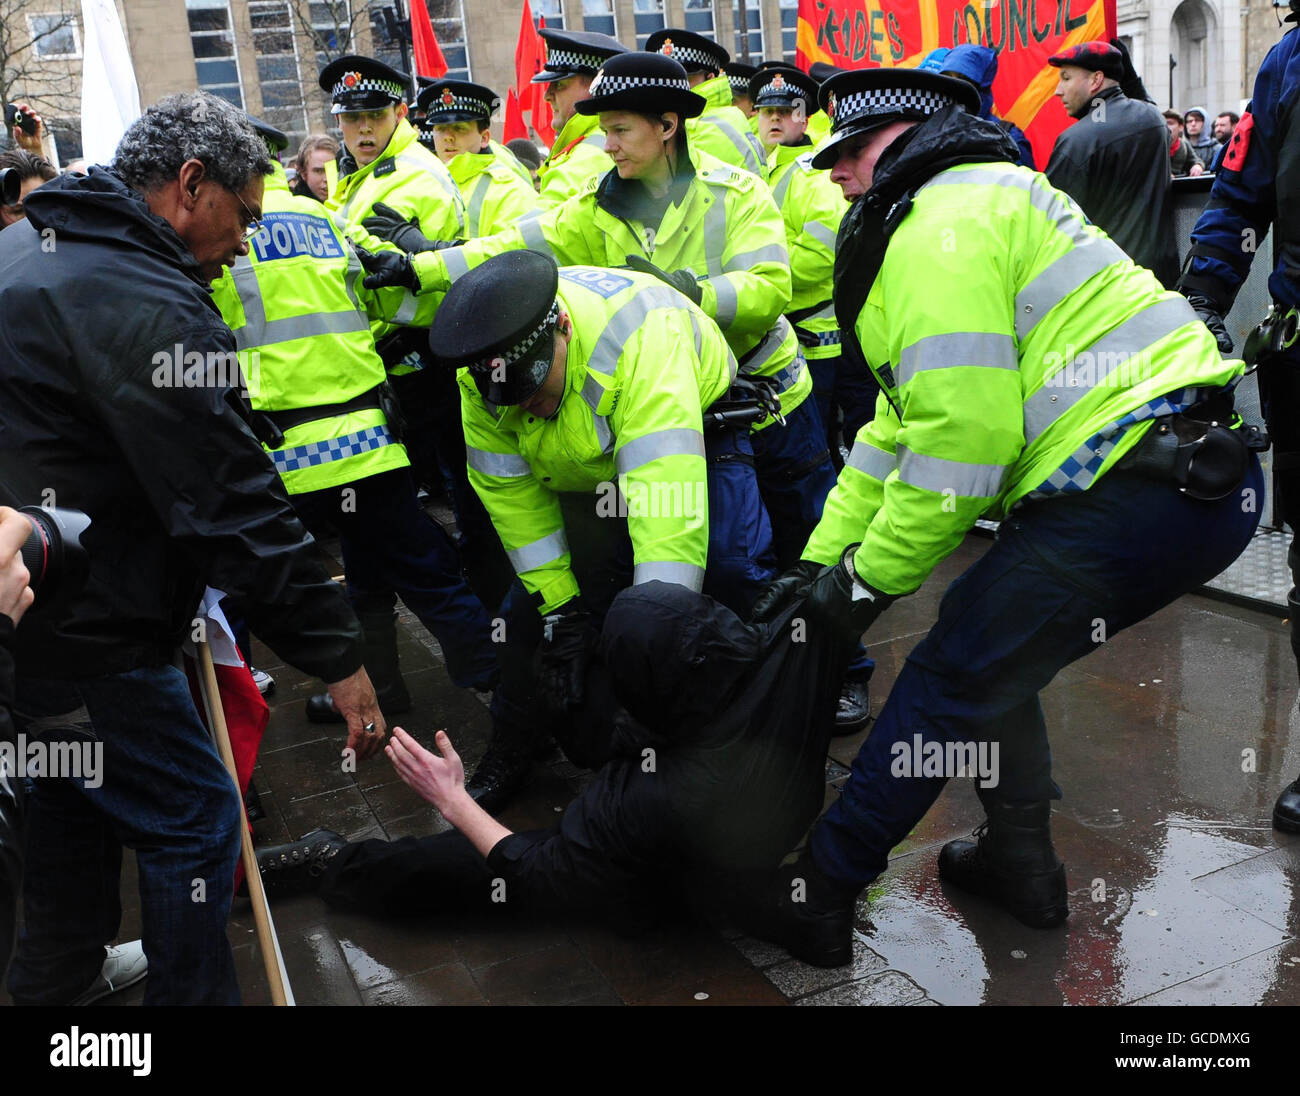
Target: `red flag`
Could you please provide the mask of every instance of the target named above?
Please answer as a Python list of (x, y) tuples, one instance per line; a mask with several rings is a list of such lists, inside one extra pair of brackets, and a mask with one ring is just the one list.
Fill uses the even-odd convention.
[(425, 0), (410, 0), (410, 18), (414, 50), (416, 73), (421, 76), (437, 79), (447, 74), (448, 67), (435, 35), (426, 5)]
[[(551, 125), (552, 113), (549, 104), (545, 103), (543, 85), (531, 83), (532, 77), (544, 68), (546, 55), (545, 42), (538, 33), (534, 25), (528, 0), (524, 0), (521, 17), (520, 31), (515, 53), (518, 105), (521, 117), (525, 112), (531, 116), (533, 129), (548, 145), (554, 141), (554, 132)], [(540, 24), (544, 26), (544, 16)]]
[[(553, 114), (550, 104), (545, 101), (543, 85), (534, 85), (537, 89), (530, 114), (534, 131), (548, 145), (553, 145), (555, 138), (555, 132), (552, 126)], [(546, 51), (546, 41), (538, 34), (536, 40), (541, 62), (541, 67), (545, 67)], [(539, 20), (539, 30), (545, 27), (545, 19), (543, 15)]]
[(519, 138), (528, 139), (528, 130), (514, 89), (508, 89), (506, 106), (503, 127), (503, 143)]

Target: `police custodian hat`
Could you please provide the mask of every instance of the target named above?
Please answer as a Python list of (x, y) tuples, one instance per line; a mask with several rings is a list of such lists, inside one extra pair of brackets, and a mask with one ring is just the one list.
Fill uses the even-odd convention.
[(722, 72), (730, 59), (730, 54), (725, 48), (705, 36), (682, 29), (662, 29), (651, 34), (646, 40), (645, 51), (651, 53), (660, 53), (678, 62), (690, 73), (709, 71)]
[(263, 140), (272, 155), (276, 155), (285, 150), (290, 143), (287, 135), (275, 127), (248, 113), (247, 118), (253, 128)]
[(382, 109), (392, 103), (403, 101), (410, 82), (409, 76), (375, 59), (349, 54), (332, 62), (320, 72), (319, 86), (331, 96), (333, 115), (345, 112)]
[(488, 260), (455, 280), (439, 307), (428, 334), (432, 357), (440, 365), (452, 368), (466, 367), (485, 402), (497, 406), (516, 405), (532, 397), (541, 387), (551, 369), (554, 353), (553, 334), (558, 321), (558, 269), (552, 258), (529, 250), (510, 250)]
[(867, 133), (898, 120), (923, 120), (949, 107), (960, 106), (973, 115), (979, 111), (979, 92), (967, 81), (924, 70), (903, 68), (878, 68), (843, 72), (833, 76), (820, 85), (818, 103), (832, 121), (831, 133), (817, 148), (810, 163), (816, 169), (832, 168), (839, 156), (839, 145), (846, 140)]
[(628, 52), (627, 48), (615, 38), (596, 32), (565, 31), (542, 28), (539, 33), (547, 43), (547, 55), (544, 69), (531, 78), (531, 83), (545, 83), (554, 82), (579, 74), (593, 75), (609, 57)]
[(702, 113), (706, 105), (705, 98), (691, 91), (686, 71), (679, 63), (666, 56), (645, 52), (629, 52), (612, 58), (604, 64), (590, 85), (589, 98), (577, 102), (573, 107), (579, 114), (590, 115), (605, 111), (622, 110), (655, 114), (667, 111), (677, 112), (684, 118), (694, 118)]
[(748, 94), (755, 108), (767, 106), (794, 107), (797, 101), (803, 101), (808, 115), (816, 112), (819, 84), (809, 76), (793, 66), (780, 65), (768, 67), (757, 72), (748, 83)]
[(437, 80), (422, 89), (417, 99), (417, 108), (425, 112), (424, 124), (428, 126), (464, 121), (488, 121), (501, 104), (500, 96), (485, 86), (465, 81), (453, 80)]
[(748, 96), (749, 79), (759, 70), (753, 65), (739, 62), (729, 62), (725, 67), (725, 71), (732, 90), (733, 95), (741, 95)]

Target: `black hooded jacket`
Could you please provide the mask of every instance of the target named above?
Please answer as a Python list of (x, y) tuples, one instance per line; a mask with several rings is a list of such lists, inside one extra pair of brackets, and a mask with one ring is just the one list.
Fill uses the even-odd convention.
[(1091, 221), (1106, 232), (1135, 262), (1152, 270), (1165, 287), (1172, 287), (1179, 272), (1169, 193), (1171, 177), (1167, 128), (1159, 111), (1152, 104), (1128, 98), (1117, 86), (1100, 91), (1097, 106), (1059, 135), (1044, 173), (1053, 186), (1071, 196)]
[(88, 178), (62, 177), (33, 192), (25, 203), (29, 218), (0, 232), (0, 487), (9, 504), (46, 504), (85, 510), (93, 521), (83, 539), (91, 561), (85, 588), (25, 614), (17, 640), (18, 677), (79, 678), (164, 664), (186, 634), (205, 583), (241, 601), (249, 626), (287, 662), (332, 683), (359, 667), (359, 626), (340, 588), (328, 579), (269, 459), (241, 416), (238, 394), (225, 386), (236, 342), (213, 303), (195, 258), (173, 228), (109, 171), (94, 168)]

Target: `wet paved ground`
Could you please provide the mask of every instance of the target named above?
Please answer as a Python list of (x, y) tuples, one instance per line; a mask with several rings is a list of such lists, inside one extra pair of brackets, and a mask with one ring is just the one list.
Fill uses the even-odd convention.
[[(1058, 781), (1066, 791), (1052, 819), (1056, 844), (1069, 872), (1072, 913), (1066, 930), (1031, 931), (976, 899), (947, 891), (936, 876), (935, 855), (944, 841), (968, 833), (982, 818), (971, 780), (952, 781), (930, 814), (895, 854), (890, 868), (861, 902), (854, 965), (839, 971), (816, 971), (765, 944), (737, 937), (723, 925), (684, 924), (632, 939), (594, 925), (384, 921), (336, 913), (311, 896), (278, 904), (273, 913), (299, 1004), (702, 1003), (797, 1004), (1150, 1003), (1244, 1004), (1300, 1002), (1300, 839), (1273, 833), (1268, 820), (1276, 793), (1300, 771), (1295, 669), (1284, 624), (1276, 617), (1191, 595), (1068, 669), (1043, 694)], [(301, 704), (315, 685), (257, 650), (279, 683), (256, 777), (268, 818), (255, 827), (259, 844), (276, 843), (325, 825), (354, 838), (434, 833), (446, 823), (394, 777), (386, 759), (367, 763), (355, 777), (338, 768), (339, 732), (306, 723)], [(489, 719), (480, 699), (452, 687), (417, 627), (404, 629), (402, 656), (417, 713), (403, 724), (425, 742), (445, 726), (470, 766), (486, 746)], [(972, 536), (917, 595), (893, 607), (872, 631), (877, 710), (903, 659), (933, 620), (944, 586), (988, 546)], [(580, 782), (582, 774), (556, 755), (502, 818), (511, 826), (549, 825)], [(268, 1003), (269, 997), (246, 906), (232, 914), (230, 931), (246, 1003)], [(828, 803), (845, 777), (860, 739), (836, 740), (828, 766)], [(139, 934), (132, 864), (124, 871), (124, 940)], [(138, 986), (112, 1000), (130, 1005), (143, 995)]]

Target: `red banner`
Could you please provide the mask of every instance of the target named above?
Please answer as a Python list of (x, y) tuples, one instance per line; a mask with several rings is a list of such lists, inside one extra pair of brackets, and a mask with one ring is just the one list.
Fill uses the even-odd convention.
[(1056, 137), (1071, 121), (1054, 95), (1059, 73), (1046, 62), (1048, 57), (1080, 42), (1114, 37), (1116, 24), (1115, 0), (884, 0), (798, 0), (797, 64), (804, 69), (817, 60), (846, 69), (877, 67), (916, 67), (932, 49), (970, 43), (988, 46), (998, 54), (999, 66), (993, 87), (995, 113), (1025, 130), (1040, 168), (1046, 164)]
[(438, 43), (424, 0), (410, 0), (410, 15), (416, 71), (418, 75), (434, 79), (441, 79), (449, 69)]

